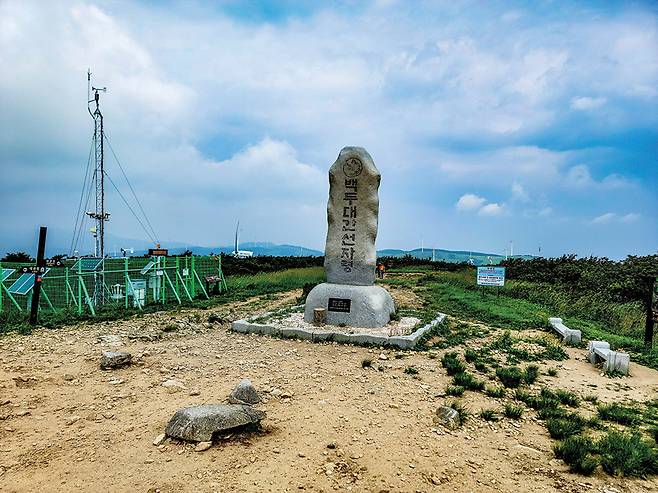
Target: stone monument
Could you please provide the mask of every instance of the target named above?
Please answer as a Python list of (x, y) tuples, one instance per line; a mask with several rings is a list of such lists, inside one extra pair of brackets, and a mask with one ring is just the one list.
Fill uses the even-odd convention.
[(387, 324), (395, 310), (393, 299), (387, 290), (374, 284), (375, 278), (376, 256), (375, 242), (377, 234), (379, 205), (378, 192), (381, 176), (368, 152), (361, 147), (344, 147), (329, 171), (330, 192), (327, 210), (328, 226), (324, 265), (328, 282), (316, 286), (308, 295), (305, 307), (304, 321), (312, 323), (314, 308), (326, 309), (326, 324), (370, 328), (381, 327)]

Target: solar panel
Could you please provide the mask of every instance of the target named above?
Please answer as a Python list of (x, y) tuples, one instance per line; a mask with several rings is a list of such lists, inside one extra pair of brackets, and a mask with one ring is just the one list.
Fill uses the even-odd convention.
[[(22, 295), (28, 294), (34, 285), (34, 274), (29, 272), (28, 273), (24, 273), (12, 284), (8, 290), (11, 294)], [(46, 271), (41, 275), (42, 279), (48, 273), (50, 269), (46, 269)]]
[(11, 276), (12, 273), (15, 272), (15, 269), (2, 268), (2, 276), (0, 279), (0, 281), (4, 281)]
[[(69, 270), (76, 271), (80, 270), (83, 271), (96, 271), (103, 260), (102, 258), (86, 257), (84, 258), (80, 258)], [(78, 268), (78, 263), (80, 265)]]

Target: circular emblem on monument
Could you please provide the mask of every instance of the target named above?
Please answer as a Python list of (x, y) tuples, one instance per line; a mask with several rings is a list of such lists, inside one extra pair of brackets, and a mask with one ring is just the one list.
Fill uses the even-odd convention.
[(357, 158), (353, 157), (347, 159), (343, 165), (343, 169), (344, 173), (347, 177), (352, 178), (356, 177), (362, 173), (363, 167), (363, 163)]

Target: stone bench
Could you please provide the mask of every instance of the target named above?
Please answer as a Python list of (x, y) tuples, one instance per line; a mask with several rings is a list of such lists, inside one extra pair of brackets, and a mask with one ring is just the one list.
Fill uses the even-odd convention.
[(588, 353), (589, 361), (593, 364), (603, 363), (603, 370), (607, 373), (620, 373), (623, 375), (628, 375), (630, 360), (630, 355), (626, 353), (611, 350), (608, 342), (604, 341), (590, 341), (588, 347)]
[(558, 332), (563, 338), (563, 342), (573, 344), (581, 344), (581, 331), (579, 330), (570, 329), (562, 323), (562, 319), (554, 317), (548, 319), (550, 324), (556, 332)]

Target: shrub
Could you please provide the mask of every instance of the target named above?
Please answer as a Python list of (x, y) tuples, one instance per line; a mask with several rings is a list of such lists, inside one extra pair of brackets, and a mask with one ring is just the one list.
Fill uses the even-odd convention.
[(556, 368), (552, 367), (550, 368), (549, 368), (547, 372), (549, 376), (553, 377), (557, 376), (558, 372), (558, 371)]
[(442, 365), (446, 370), (448, 375), (452, 376), (464, 372), (466, 369), (465, 364), (460, 360), (458, 354), (455, 352), (447, 352), (443, 357), (441, 361)]
[(651, 428), (650, 432), (654, 439), (654, 440), (658, 446), (658, 426)]
[(603, 404), (598, 406), (598, 414), (600, 418), (604, 420), (616, 422), (623, 425), (631, 425), (638, 424), (641, 418), (638, 414), (638, 411), (632, 408), (621, 405), (617, 403), (610, 404)]
[(568, 436), (564, 441), (557, 444), (554, 448), (555, 455), (569, 465), (571, 471), (582, 474), (588, 475), (592, 474), (598, 465), (598, 462), (592, 454), (595, 450), (595, 446), (591, 438), (579, 435)]
[(463, 424), (468, 418), (470, 416), (470, 412), (467, 407), (459, 401), (456, 400), (449, 403), (448, 406), (455, 410), (458, 414), (459, 424)]
[(490, 397), (496, 398), (500, 398), (504, 397), (506, 392), (504, 387), (494, 386), (487, 386), (485, 390), (486, 395)]
[(593, 394), (590, 394), (585, 396), (582, 398), (586, 401), (594, 403), (597, 403), (598, 399), (598, 397), (597, 396)]
[(567, 437), (581, 433), (584, 428), (584, 421), (578, 414), (571, 414), (564, 417), (554, 417), (546, 420), (546, 426), (551, 437), (555, 439), (563, 439)]
[(412, 375), (416, 375), (419, 373), (418, 369), (413, 366), (408, 366), (404, 369), (404, 373), (407, 374)]
[(519, 386), (521, 382), (522, 378), (522, 374), (521, 370), (517, 367), (513, 366), (514, 367), (501, 367), (496, 370), (496, 374), (501, 381), (505, 387), (511, 388), (515, 388)]
[(370, 368), (372, 365), (372, 359), (368, 358), (364, 358), (361, 363), (362, 368)]
[(534, 396), (527, 391), (522, 389), (518, 389), (515, 391), (514, 398), (517, 400), (523, 402), (527, 404)]
[(471, 374), (467, 372), (461, 372), (463, 373), (458, 373), (453, 376), (453, 384), (455, 385), (464, 387), (465, 389), (477, 391), (484, 389), (485, 384), (481, 381), (476, 378)]
[(466, 362), (472, 363), (478, 359), (478, 353), (476, 350), (469, 348), (468, 347), (465, 351), (464, 355)]
[(636, 433), (631, 435), (626, 434), (615, 431), (610, 431), (606, 436), (602, 437), (598, 444), (598, 450), (601, 456), (601, 464), (606, 472), (612, 475), (620, 475), (644, 478), (650, 474), (658, 473), (658, 452), (654, 449), (646, 442), (642, 440), (640, 435)]
[(476, 370), (482, 373), (488, 373), (489, 369), (485, 362), (480, 361), (476, 361), (474, 365)]
[(579, 397), (573, 392), (561, 389), (557, 389), (555, 392), (555, 396), (559, 399), (562, 404), (572, 407), (578, 407), (580, 403)]
[(533, 384), (537, 379), (539, 375), (539, 367), (536, 365), (530, 365), (525, 368), (523, 375), (523, 381), (527, 384)]
[(480, 413), (480, 417), (486, 421), (497, 421), (501, 418), (500, 417), (497, 412), (493, 409), (482, 409)]
[(506, 403), (504, 407), (504, 414), (507, 418), (514, 419), (520, 419), (524, 411), (524, 406), (516, 406), (510, 403)]
[(465, 390), (465, 388), (461, 386), (455, 386), (451, 385), (446, 388), (446, 394), (451, 396), (460, 397), (464, 394)]

